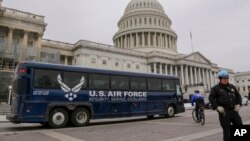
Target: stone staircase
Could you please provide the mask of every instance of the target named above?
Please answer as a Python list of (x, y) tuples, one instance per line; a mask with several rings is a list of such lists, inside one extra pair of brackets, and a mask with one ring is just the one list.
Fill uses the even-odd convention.
[(0, 102), (0, 115), (5, 115), (9, 113), (10, 113), (10, 109), (12, 109), (9, 107), (11, 106), (6, 103)]

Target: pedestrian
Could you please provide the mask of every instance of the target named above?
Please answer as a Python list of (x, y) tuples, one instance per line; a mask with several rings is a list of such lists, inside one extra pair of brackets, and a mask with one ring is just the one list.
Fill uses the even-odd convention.
[(240, 106), (242, 105), (242, 101), (241, 97), (239, 93), (234, 85), (229, 83), (229, 74), (226, 70), (222, 70), (218, 72), (218, 74), (219, 84), (215, 85), (211, 90), (209, 97), (209, 100), (213, 109), (218, 111), (219, 118), (220, 124), (223, 130), (223, 137), (224, 141), (230, 141), (230, 124), (235, 125), (242, 125), (242, 120), (238, 112), (239, 112)]
[(193, 92), (195, 92), (192, 97), (191, 103), (193, 107), (195, 102), (195, 111), (196, 119), (199, 121), (200, 120), (198, 116), (199, 107), (202, 106), (204, 106), (204, 96), (198, 91), (200, 90), (196, 90)]

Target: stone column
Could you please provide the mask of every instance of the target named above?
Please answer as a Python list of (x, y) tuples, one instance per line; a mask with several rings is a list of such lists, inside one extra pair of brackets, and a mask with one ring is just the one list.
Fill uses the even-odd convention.
[(212, 70), (208, 71), (211, 73), (209, 73), (210, 77), (210, 88), (214, 85), (213, 82), (213, 76), (212, 78), (213, 74), (212, 76)]
[(186, 64), (185, 69), (185, 80), (186, 80), (185, 84), (188, 85), (189, 84), (188, 71), (188, 66)]
[(117, 40), (118, 48), (120, 48), (120, 38), (118, 36)]
[(181, 73), (182, 85), (184, 85), (184, 74), (183, 65), (179, 66), (181, 67)]
[(28, 38), (28, 31), (24, 31), (24, 35), (22, 41), (22, 46), (23, 48), (27, 48)]
[(170, 75), (173, 75), (173, 69), (172, 71), (173, 67), (172, 69), (172, 64), (170, 64)]
[(159, 73), (162, 74), (162, 63), (159, 63)]
[(145, 34), (146, 33), (142, 32), (142, 47), (145, 47)]
[(125, 39), (124, 48), (127, 48), (127, 42), (128, 44), (127, 35), (125, 35), (125, 38), (124, 41)]
[(208, 69), (204, 70), (206, 71), (206, 76), (207, 88), (209, 88), (209, 83), (210, 85), (208, 73)]
[(68, 65), (68, 56), (65, 56), (64, 63), (64, 65)]
[(158, 40), (159, 38), (159, 45), (158, 43), (159, 47), (162, 47), (162, 34), (160, 32), (159, 36)]
[(158, 64), (154, 63), (153, 62), (154, 68), (154, 73), (157, 74), (156, 65)]
[(150, 41), (150, 32), (148, 32), (148, 37), (147, 35), (148, 40), (147, 38), (148, 42), (148, 47), (151, 46)]
[(168, 75), (169, 74), (168, 71), (168, 64), (165, 64), (165, 74)]
[(36, 50), (35, 48), (37, 56), (36, 57), (37, 60), (41, 60), (40, 56), (41, 54), (42, 38), (43, 35), (40, 33), (38, 33), (37, 39), (35, 45), (36, 43)]
[(166, 40), (167, 44), (166, 42), (166, 48), (170, 48), (169, 43), (169, 35), (166, 36)]
[(178, 76), (178, 69), (176, 64), (175, 67), (175, 75)]
[(127, 37), (127, 48), (130, 48), (131, 44), (130, 46), (130, 34), (128, 34)]
[(198, 83), (201, 83), (202, 82), (201, 75), (201, 68), (198, 68)]
[(217, 84), (218, 83), (217, 72), (214, 73), (215, 77), (214, 75), (215, 79), (213, 80), (215, 80), (215, 84)]
[(13, 32), (13, 28), (9, 28), (8, 35), (8, 48), (11, 49), (12, 47), (12, 42)]
[(121, 48), (124, 48), (124, 36), (121, 36)]
[(165, 48), (168, 48), (168, 36), (169, 35), (165, 34), (165, 38), (166, 46)]
[(169, 46), (171, 50), (172, 48), (172, 39), (171, 35), (169, 39), (170, 46)]
[(163, 34), (162, 36), (163, 44), (162, 42), (162, 47), (165, 48), (166, 46), (166, 40), (165, 36), (167, 35)]
[(120, 38), (121, 37), (117, 38), (118, 46), (120, 49)]
[(177, 50), (177, 45), (175, 37), (174, 40), (174, 50)]
[(155, 48), (156, 46), (156, 34), (157, 36), (156, 32), (154, 32), (153, 45)]
[(190, 72), (191, 84), (194, 84), (193, 77), (193, 69), (191, 65), (190, 68)]
[(195, 78), (194, 76), (195, 80), (195, 84), (196, 84), (198, 83), (197, 76), (198, 78), (197, 73), (196, 69), (198, 68), (194, 67), (194, 72)]
[(136, 33), (136, 47), (139, 47), (139, 33)]
[(130, 48), (132, 48), (134, 44), (133, 39), (133, 34), (131, 32), (130, 37)]
[(205, 68), (202, 69), (203, 81), (204, 85), (206, 85), (205, 72)]

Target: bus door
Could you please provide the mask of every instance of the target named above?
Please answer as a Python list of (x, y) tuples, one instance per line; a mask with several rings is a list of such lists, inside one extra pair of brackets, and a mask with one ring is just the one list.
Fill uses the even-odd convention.
[[(24, 111), (21, 110), (23, 110), (24, 102), (26, 99), (27, 94), (28, 96), (29, 90), (29, 83), (30, 75), (29, 77), (30, 70), (24, 67), (18, 67), (16, 70), (15, 75), (13, 81), (11, 93), (10, 104), (11, 102), (11, 114), (20, 114), (20, 116), (23, 116)], [(20, 84), (22, 84), (22, 87), (20, 87)]]

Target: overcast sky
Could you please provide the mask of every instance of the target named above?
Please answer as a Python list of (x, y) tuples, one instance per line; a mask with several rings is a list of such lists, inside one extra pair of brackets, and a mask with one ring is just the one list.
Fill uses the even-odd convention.
[[(178, 35), (177, 45), (179, 53), (187, 54), (192, 52), (190, 33), (191, 29), (193, 40), (193, 50), (199, 52), (212, 62), (218, 64), (218, 66), (232, 69), (236, 72), (241, 71), (250, 71), (250, 0), (158, 0), (164, 8), (165, 12), (172, 21), (172, 28)], [(118, 30), (117, 23), (123, 14), (126, 7), (130, 0), (3, 0), (2, 6), (45, 16), (45, 22), (48, 24), (43, 38), (75, 44), (79, 39), (88, 40), (109, 45), (113, 45), (112, 37)]]

